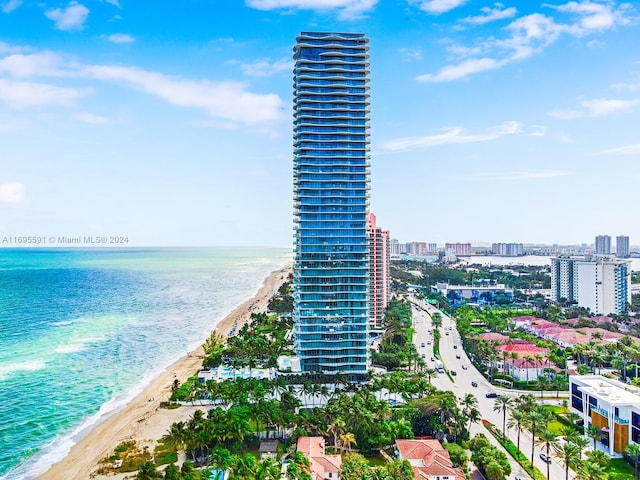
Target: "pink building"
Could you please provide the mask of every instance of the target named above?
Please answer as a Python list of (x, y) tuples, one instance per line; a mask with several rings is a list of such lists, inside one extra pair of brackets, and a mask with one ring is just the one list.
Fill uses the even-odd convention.
[(398, 455), (398, 459), (409, 461), (414, 471), (414, 478), (425, 480), (465, 480), (464, 472), (459, 468), (453, 466), (448, 451), (444, 449), (439, 441), (434, 439), (416, 439), (410, 440), (396, 439), (396, 450)]
[(369, 213), (367, 216), (367, 231), (369, 239), (370, 267), (370, 272), (371, 324), (372, 328), (380, 328), (385, 309), (388, 304), (390, 296), (390, 261), (389, 263), (390, 252), (389, 231), (380, 229), (377, 225), (375, 214)]
[(337, 454), (333, 455), (325, 455), (325, 443), (323, 437), (299, 437), (297, 443), (297, 451), (303, 453), (309, 459), (310, 465), (310, 471), (311, 475), (314, 480), (340, 480), (340, 471), (342, 467), (342, 460), (341, 456)]

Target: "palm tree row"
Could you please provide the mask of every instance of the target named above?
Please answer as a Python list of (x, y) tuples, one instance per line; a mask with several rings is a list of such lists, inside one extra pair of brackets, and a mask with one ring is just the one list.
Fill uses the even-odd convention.
[[(569, 479), (569, 469), (575, 470), (575, 480), (607, 480), (606, 472), (610, 459), (606, 454), (596, 448), (597, 442), (602, 436), (601, 429), (591, 426), (586, 429), (586, 433), (593, 441), (592, 450), (586, 451), (591, 441), (583, 435), (582, 427), (572, 424), (564, 427), (559, 434), (549, 428), (551, 417), (550, 412), (536, 402), (532, 395), (523, 395), (517, 398), (501, 396), (495, 400), (494, 411), (502, 412), (503, 418), (502, 434), (504, 438), (508, 429), (515, 429), (517, 433), (517, 447), (520, 451), (520, 438), (522, 432), (526, 432), (532, 436), (532, 444), (530, 458), (532, 465), (534, 459), (535, 445), (539, 446), (549, 458), (553, 454), (560, 460), (565, 470), (565, 480)], [(638, 464), (640, 460), (640, 445), (633, 443), (627, 447), (627, 452), (636, 462), (635, 468), (636, 478), (638, 478)], [(546, 477), (550, 479), (550, 464), (547, 463)], [(574, 416), (569, 415), (569, 420), (575, 420)]]

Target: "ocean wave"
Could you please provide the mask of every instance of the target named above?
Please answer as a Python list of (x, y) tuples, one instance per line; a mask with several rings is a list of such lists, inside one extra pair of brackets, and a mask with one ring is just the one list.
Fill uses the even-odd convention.
[(15, 373), (27, 371), (35, 371), (44, 369), (46, 366), (46, 362), (42, 360), (33, 360), (29, 361), (24, 361), (11, 363), (4, 365), (0, 365), (0, 381), (6, 380)]
[(141, 381), (100, 406), (99, 410), (66, 435), (58, 437), (43, 447), (38, 455), (9, 472), (6, 476), (1, 476), (0, 480), (32, 480), (45, 473), (51, 466), (65, 458), (74, 446), (94, 428), (108, 418), (124, 409), (126, 405), (138, 396), (154, 380), (164, 373), (176, 361), (185, 354), (181, 353), (171, 358), (170, 362), (161, 369), (150, 372), (143, 377)]

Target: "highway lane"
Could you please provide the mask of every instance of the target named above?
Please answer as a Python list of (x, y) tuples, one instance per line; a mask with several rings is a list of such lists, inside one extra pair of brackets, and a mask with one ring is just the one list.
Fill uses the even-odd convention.
[[(454, 321), (431, 305), (416, 301), (413, 308), (414, 322), (414, 342), (419, 353), (424, 353), (427, 364), (433, 368), (435, 363), (431, 362), (433, 342), (430, 346), (426, 343), (433, 338), (430, 332), (433, 328), (431, 316), (438, 311), (441, 315), (442, 319), (440, 350), (441, 357), (445, 367), (456, 372), (453, 383), (444, 373), (440, 375), (431, 382), (439, 389), (454, 391), (459, 398), (463, 398), (468, 392), (474, 394), (478, 400), (478, 407), (483, 418), (488, 420), (502, 430), (502, 413), (494, 411), (495, 399), (485, 397), (489, 393), (506, 394), (516, 398), (520, 393), (496, 388), (490, 384), (472, 364), (463, 349), (460, 336), (456, 328)], [(565, 479), (564, 467), (557, 459), (553, 459), (550, 468), (550, 479)], [(526, 456), (530, 459), (531, 445), (531, 435), (521, 431), (520, 440), (520, 448)], [(513, 471), (511, 478), (531, 478), (507, 453), (511, 462)], [(534, 456), (534, 464), (546, 475), (546, 465), (538, 455), (544, 451), (536, 446)], [(489, 438), (493, 436), (480, 424), (474, 424), (471, 434), (483, 433)], [(517, 433), (514, 429), (507, 433), (515, 444), (517, 439)], [(472, 382), (476, 382), (478, 386), (473, 388)], [(425, 347), (420, 346), (425, 342)]]

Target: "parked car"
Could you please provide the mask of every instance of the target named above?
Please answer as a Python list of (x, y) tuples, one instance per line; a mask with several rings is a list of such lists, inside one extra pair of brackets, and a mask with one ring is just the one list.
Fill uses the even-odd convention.
[(449, 335), (449, 332), (447, 331), (446, 330), (445, 335)]
[(498, 396), (498, 394), (494, 392), (490, 392), (485, 395), (487, 399), (488, 398), (497, 398)]
[(462, 367), (463, 370), (467, 370), (467, 366), (463, 364)]
[(421, 358), (425, 358), (425, 354), (421, 354)]
[(461, 356), (460, 355), (456, 355), (456, 359), (461, 359)]
[(551, 463), (552, 461), (552, 459), (550, 457), (543, 453), (540, 453), (540, 458), (546, 463)]
[(435, 358), (433, 357), (432, 356), (430, 360), (433, 362), (435, 361)]
[(452, 376), (456, 376), (457, 374), (458, 373), (454, 370), (451, 370), (450, 372)]
[(457, 345), (454, 345), (453, 348), (456, 349), (458, 348)]
[(478, 386), (477, 382), (473, 381), (471, 383), (472, 387), (476, 387)]
[(421, 344), (421, 347), (425, 347), (425, 343), (423, 341)]

